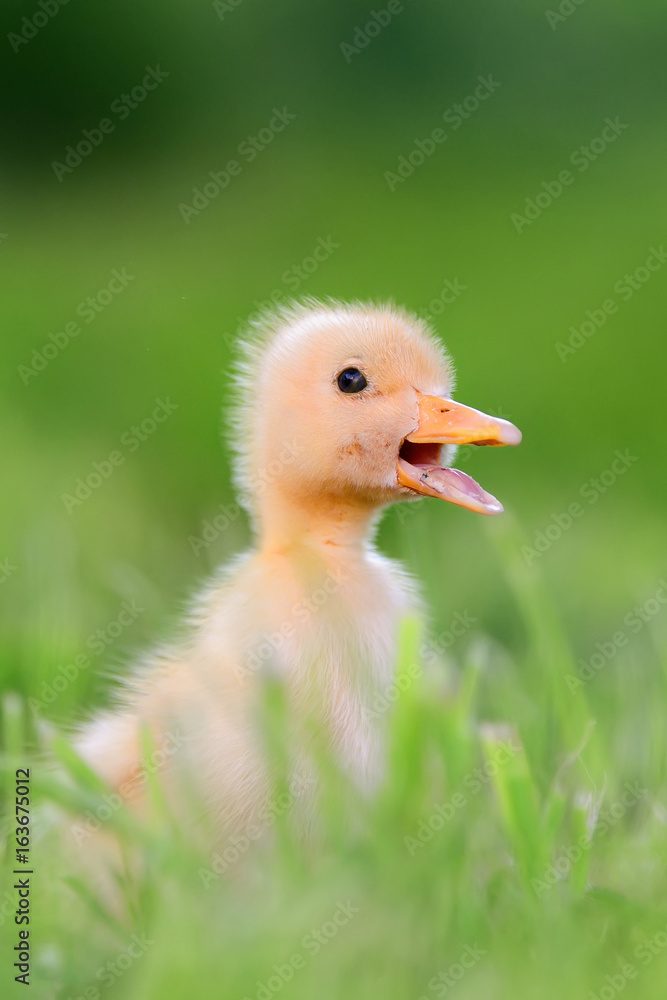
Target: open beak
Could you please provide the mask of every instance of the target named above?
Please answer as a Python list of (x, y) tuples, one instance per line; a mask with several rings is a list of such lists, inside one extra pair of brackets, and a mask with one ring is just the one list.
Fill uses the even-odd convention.
[(470, 444), (496, 446), (520, 444), (522, 433), (509, 421), (491, 416), (451, 400), (418, 393), (419, 419), (417, 428), (407, 436), (400, 449), (397, 465), (398, 483), (419, 494), (445, 499), (455, 504), (483, 514), (498, 514), (504, 509), (497, 499), (483, 490), (470, 476), (456, 469), (442, 467), (438, 462), (443, 445)]

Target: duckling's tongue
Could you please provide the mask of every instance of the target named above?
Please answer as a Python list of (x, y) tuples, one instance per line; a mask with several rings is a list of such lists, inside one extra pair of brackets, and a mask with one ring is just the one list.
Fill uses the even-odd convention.
[(399, 458), (399, 481), (417, 492), (439, 497), (455, 504), (480, 513), (490, 515), (503, 513), (503, 506), (495, 497), (483, 490), (474, 479), (460, 470), (432, 465), (417, 464), (412, 465)]

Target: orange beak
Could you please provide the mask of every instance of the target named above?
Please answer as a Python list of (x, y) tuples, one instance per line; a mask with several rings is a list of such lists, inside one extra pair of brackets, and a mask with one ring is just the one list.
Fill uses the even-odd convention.
[(468, 475), (458, 470), (440, 466), (438, 462), (442, 445), (468, 444), (496, 446), (520, 444), (522, 433), (509, 421), (494, 417), (451, 400), (418, 393), (418, 427), (406, 437), (400, 451), (397, 466), (398, 481), (400, 485), (422, 495), (437, 497), (474, 511), (486, 514), (502, 513), (503, 507), (496, 498), (486, 492)]

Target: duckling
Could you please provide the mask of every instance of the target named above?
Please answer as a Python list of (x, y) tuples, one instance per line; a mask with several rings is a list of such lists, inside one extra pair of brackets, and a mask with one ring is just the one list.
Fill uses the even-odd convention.
[[(253, 548), (217, 573), (193, 604), (184, 640), (146, 659), (126, 684), (115, 709), (94, 719), (78, 734), (78, 750), (91, 767), (122, 795), (139, 785), (142, 773), (141, 730), (148, 729), (155, 747), (164, 750), (159, 776), (175, 802), (182, 780), (221, 836), (246, 828), (270, 796), (270, 776), (260, 710), (263, 683), (268, 677), (282, 682), (288, 705), (293, 768), (302, 777), (310, 772), (311, 721), (315, 720), (341, 767), (364, 789), (374, 789), (383, 774), (382, 729), (368, 708), (374, 697), (390, 688), (395, 669), (398, 622), (421, 607), (415, 586), (402, 567), (379, 553), (372, 542), (380, 514), (390, 504), (431, 496), (488, 516), (502, 512), (502, 505), (466, 474), (450, 467), (457, 444), (517, 445), (522, 435), (514, 425), (453, 401), (454, 375), (452, 362), (424, 321), (390, 305), (347, 304), (309, 300), (265, 314), (246, 343), (236, 376), (237, 400), (231, 424), (236, 488), (254, 529)], [(165, 749), (169, 740), (180, 743), (178, 754)]]

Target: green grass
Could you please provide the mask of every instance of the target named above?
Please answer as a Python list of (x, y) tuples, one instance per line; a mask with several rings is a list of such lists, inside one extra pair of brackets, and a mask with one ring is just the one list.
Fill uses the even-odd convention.
[[(627, 300), (613, 287), (665, 239), (657, 220), (665, 204), (663, 66), (659, 3), (585, 3), (552, 32), (541, 5), (413, 3), (349, 65), (338, 48), (368, 17), (369, 5), (241, 4), (221, 21), (210, 5), (162, 4), (67, 5), (18, 53), (8, 52), (0, 71), (12, 74), (0, 255), (4, 286), (0, 411), (4, 486), (0, 499), (0, 656), (2, 808), (12, 801), (15, 769), (30, 763), (34, 793), (33, 998), (144, 1000), (268, 1000), (260, 986), (284, 969), (275, 997), (492, 1000), (662, 998), (667, 977), (667, 606), (656, 602), (665, 567), (667, 467), (664, 462), (664, 267)], [(151, 781), (151, 816), (142, 824), (118, 809), (107, 822), (142, 869), (122, 887), (126, 916), (109, 913), (81, 868), (68, 878), (54, 810), (66, 809), (69, 825), (109, 809), (108, 794), (67, 748), (69, 727), (108, 702), (113, 680), (143, 650), (169, 636), (185, 599), (212, 570), (248, 545), (250, 527), (241, 515), (199, 553), (189, 543), (232, 497), (229, 450), (219, 442), (220, 413), (237, 325), (274, 292), (394, 301), (423, 313), (448, 279), (467, 286), (433, 321), (457, 364), (460, 401), (511, 418), (525, 433), (520, 449), (462, 449), (461, 465), (507, 505), (504, 517), (487, 521), (435, 501), (397, 507), (383, 517), (378, 544), (419, 579), (430, 614), (432, 645), (423, 650), (406, 622), (399, 674), (403, 694), (387, 715), (392, 733), (389, 774), (378, 800), (360, 803), (323, 760), (320, 778), (321, 830), (307, 849), (295, 838), (288, 810), (276, 808), (271, 849), (245, 851), (226, 878), (213, 858), (182, 841)], [(49, 164), (159, 59), (171, 78), (85, 162), (59, 184)], [(266, 121), (274, 104), (294, 109), (299, 118), (204, 211), (185, 226), (177, 205)], [(489, 72), (503, 86), (393, 194), (383, 175)], [(620, 116), (629, 129), (520, 235), (509, 220), (601, 130), (606, 116)], [(63, 498), (166, 396), (179, 407), (85, 502), (68, 512)], [(43, 370), (25, 382), (18, 372), (121, 267), (137, 277)], [(12, 980), (12, 837), (3, 841), (0, 905), (0, 994), (26, 995)], [(277, 792), (291, 800), (281, 754), (280, 691), (271, 690), (265, 707)], [(556, 348), (612, 295), (620, 308), (564, 362)], [(296, 290), (282, 279), (329, 236), (338, 246)], [(612, 465), (617, 448), (638, 458), (608, 489), (581, 496)], [(337, 915), (342, 925), (319, 949), (310, 934)], [(584, 510), (560, 535), (555, 527), (574, 502)], [(124, 603), (141, 609), (120, 631), (115, 626)], [(414, 680), (436, 647), (435, 678)], [(47, 755), (57, 758), (68, 782), (47, 770)], [(15, 31), (23, 14), (8, 12), (7, 31)], [(545, 552), (525, 557), (549, 533)]]
[[(225, 844), (228, 873), (220, 876), (221, 862), (183, 841), (163, 809), (157, 775), (151, 782), (151, 816), (140, 824), (120, 808), (108, 820), (129, 857), (142, 858), (142, 872), (124, 884), (125, 914), (109, 913), (81, 874), (65, 881), (57, 830), (46, 833), (46, 804), (67, 808), (71, 824), (78, 812), (105, 815), (105, 792), (54, 729), (36, 723), (16, 698), (5, 699), (3, 771), (11, 789), (15, 767), (31, 762), (34, 801), (40, 808), (34, 830), (33, 995), (41, 997), (218, 998), (439, 997), (455, 992), (458, 997), (612, 997), (610, 990), (645, 999), (663, 997), (666, 968), (665, 736), (660, 714), (647, 705), (648, 684), (663, 692), (667, 679), (659, 659), (644, 661), (645, 685), (624, 685), (625, 651), (571, 696), (566, 679), (578, 670), (542, 582), (513, 556), (520, 540), (510, 522), (494, 533), (529, 639), (522, 656), (499, 650), (480, 634), (434, 678), (420, 669), (420, 640), (413, 622), (403, 626), (397, 700), (386, 699), (390, 730), (390, 771), (380, 794), (371, 802), (360, 801), (329, 766), (320, 767), (321, 829), (305, 848), (295, 837), (288, 806), (271, 816), (272, 843), (260, 850)], [(274, 760), (280, 761), (281, 699), (268, 690), (266, 719)], [(69, 780), (51, 776), (25, 747), (33, 742), (55, 754)], [(538, 674), (539, 706), (525, 695), (526, 673)], [(598, 699), (604, 672), (617, 672), (615, 688)], [(276, 797), (288, 779), (276, 767)], [(11, 869), (13, 840), (9, 837), (4, 866)], [(632, 721), (642, 715), (642, 730), (633, 734)]]

